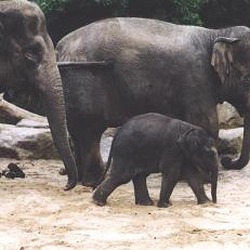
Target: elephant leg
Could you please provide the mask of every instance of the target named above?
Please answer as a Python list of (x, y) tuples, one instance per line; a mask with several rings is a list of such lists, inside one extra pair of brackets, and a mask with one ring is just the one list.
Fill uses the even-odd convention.
[(108, 197), (117, 187), (130, 181), (130, 178), (125, 178), (121, 175), (119, 176), (108, 176), (96, 189), (93, 195), (93, 199), (94, 203), (100, 206), (104, 206)]
[(153, 205), (153, 202), (150, 197), (148, 191), (146, 181), (147, 175), (145, 174), (139, 174), (132, 178), (134, 187), (135, 199), (135, 204), (142, 205)]
[(179, 171), (173, 169), (173, 170), (167, 173), (168, 174), (163, 173), (162, 178), (161, 186), (160, 197), (157, 206), (160, 207), (165, 208), (172, 204), (170, 202), (169, 200), (175, 186), (179, 180), (180, 176), (180, 175)]
[(198, 171), (194, 169), (190, 170), (192, 171), (186, 171), (184, 175), (188, 183), (195, 195), (197, 199), (197, 203), (199, 204), (203, 204), (209, 202), (211, 202), (205, 193), (203, 182), (203, 181)]
[(93, 134), (86, 135), (86, 137), (81, 139), (83, 140), (80, 143), (80, 156), (79, 154), (81, 164), (80, 167), (80, 173), (82, 173), (82, 184), (86, 186), (89, 186), (94, 187), (98, 185), (103, 174), (104, 169), (104, 165), (100, 152), (100, 142), (102, 133), (97, 134), (91, 133)]
[(96, 187), (99, 183), (102, 177), (104, 169), (104, 164), (100, 152), (100, 142), (102, 134), (106, 128), (100, 129), (102, 128), (96, 129), (90, 129), (94, 127), (90, 124), (87, 129), (83, 128), (81, 130), (77, 129), (71, 129), (68, 131), (72, 131), (71, 136), (73, 141), (75, 154), (78, 170), (79, 181), (82, 182), (82, 185), (92, 187)]

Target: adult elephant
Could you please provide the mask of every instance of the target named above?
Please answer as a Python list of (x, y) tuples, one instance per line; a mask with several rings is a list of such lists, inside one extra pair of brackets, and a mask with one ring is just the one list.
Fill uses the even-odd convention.
[(0, 85), (2, 90), (6, 87), (11, 87), (15, 89), (23, 89), (33, 92), (37, 92), (42, 96), (47, 107), (47, 115), (53, 138), (58, 151), (62, 158), (68, 174), (68, 181), (65, 187), (65, 191), (72, 188), (77, 184), (77, 167), (68, 142), (68, 134), (67, 134), (65, 109), (61, 78), (58, 69), (53, 45), (47, 32), (45, 18), (42, 12), (38, 6), (27, 1), (21, 0), (15, 0), (11, 1), (0, 1)]
[(112, 18), (92, 23), (69, 34), (60, 41), (56, 48), (68, 106), (67, 113), (69, 129), (76, 147), (77, 162), (79, 175), (85, 185), (95, 185), (102, 170), (102, 161), (99, 151), (100, 138), (104, 130), (109, 126), (119, 126), (130, 117), (139, 114), (149, 112), (159, 112), (195, 124), (204, 128), (216, 139), (218, 135), (218, 121), (216, 109), (216, 104), (227, 101), (236, 107), (240, 114), (244, 116), (244, 138), (241, 153), (238, 159), (226, 159), (222, 162), (227, 169), (239, 169), (245, 166), (249, 161), (250, 137), (250, 29), (242, 26), (216, 30), (199, 27), (177, 25), (156, 20), (137, 18)]

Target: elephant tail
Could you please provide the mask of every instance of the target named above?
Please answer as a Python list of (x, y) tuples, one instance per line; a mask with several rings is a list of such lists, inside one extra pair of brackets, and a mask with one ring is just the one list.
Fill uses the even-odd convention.
[(111, 164), (113, 154), (113, 150), (115, 138), (117, 136), (114, 136), (113, 141), (112, 141), (109, 154), (108, 159), (105, 165), (105, 169), (104, 169), (103, 173), (97, 183), (93, 188), (94, 191), (99, 184), (100, 186), (100, 183), (105, 179), (105, 175), (106, 176)]

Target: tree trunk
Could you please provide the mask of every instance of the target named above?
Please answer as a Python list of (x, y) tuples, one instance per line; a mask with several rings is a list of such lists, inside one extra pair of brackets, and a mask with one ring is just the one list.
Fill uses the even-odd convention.
[(0, 95), (0, 122), (5, 123), (15, 124), (19, 122), (20, 120), (25, 119), (34, 120), (45, 124), (47, 121), (46, 117), (44, 117), (28, 111), (24, 109), (20, 108), (15, 105), (10, 103), (3, 99), (2, 95)]

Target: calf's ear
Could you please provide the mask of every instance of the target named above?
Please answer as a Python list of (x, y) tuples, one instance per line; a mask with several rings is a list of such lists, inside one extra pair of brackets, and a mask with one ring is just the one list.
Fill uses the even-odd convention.
[(197, 132), (196, 129), (191, 129), (184, 132), (184, 133), (180, 135), (176, 142), (181, 151), (184, 155), (187, 158), (191, 158), (192, 156), (197, 150), (199, 146), (200, 142), (200, 137), (199, 137)]

